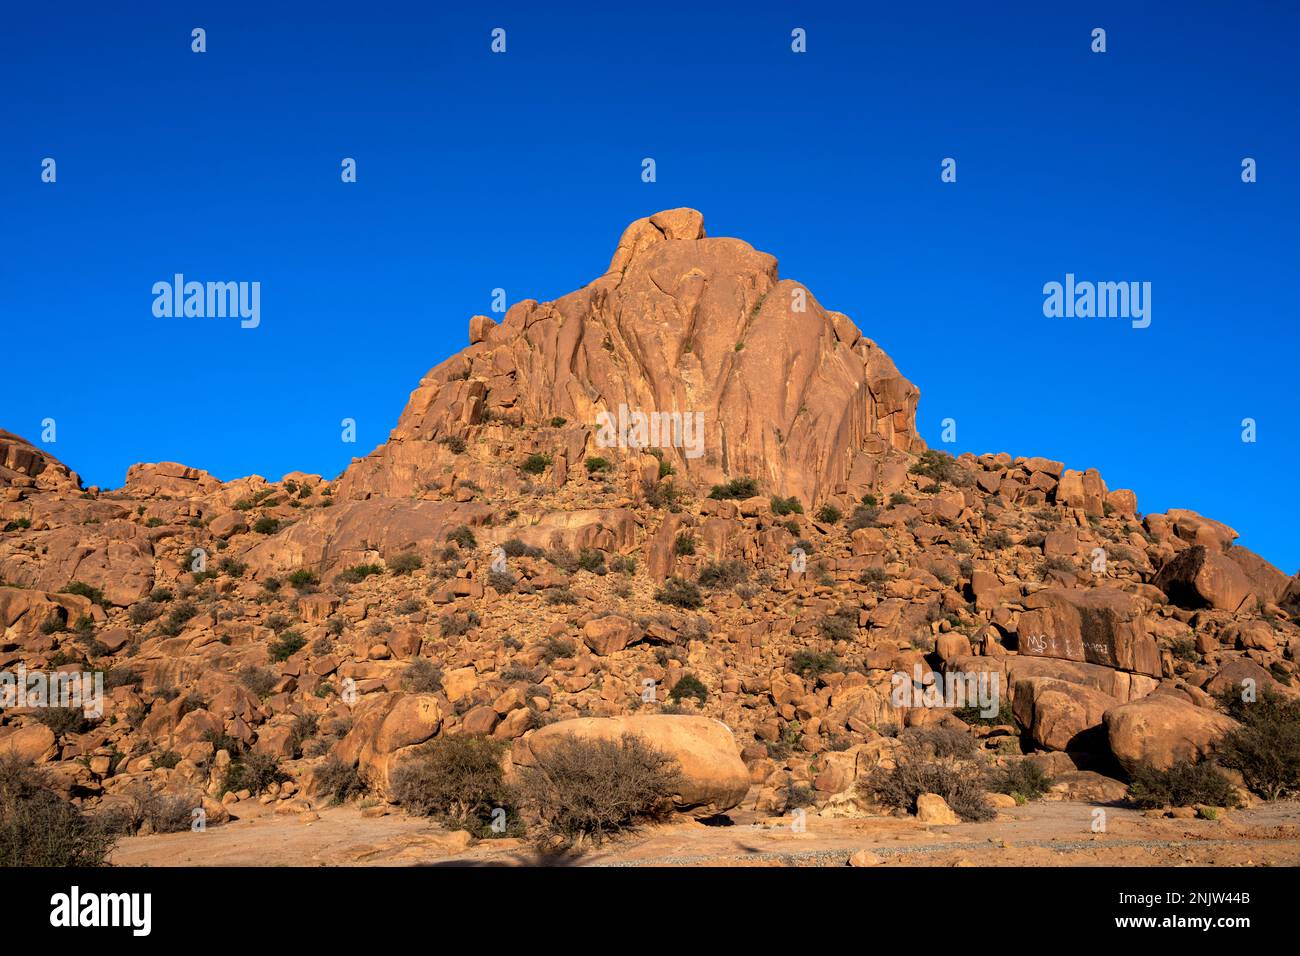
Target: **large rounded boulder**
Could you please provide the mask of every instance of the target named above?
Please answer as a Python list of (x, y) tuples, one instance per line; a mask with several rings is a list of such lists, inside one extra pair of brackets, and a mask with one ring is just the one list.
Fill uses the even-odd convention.
[(627, 733), (642, 738), (647, 744), (675, 759), (680, 769), (680, 786), (673, 799), (675, 809), (701, 818), (724, 812), (740, 804), (750, 786), (749, 775), (731, 731), (722, 722), (706, 717), (657, 714), (616, 717), (571, 719), (551, 724), (516, 742), (513, 758), (516, 765), (533, 766), (537, 757), (569, 736), (584, 740), (620, 740)]

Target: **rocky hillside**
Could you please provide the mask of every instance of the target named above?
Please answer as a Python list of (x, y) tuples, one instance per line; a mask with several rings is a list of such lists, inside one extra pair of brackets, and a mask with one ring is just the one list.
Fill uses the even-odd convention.
[[(322, 768), (356, 770), (372, 801), (390, 798), (391, 771), (427, 740), (481, 734), (510, 744), (511, 765), (528, 766), (555, 735), (636, 731), (676, 757), (684, 775), (673, 801), (679, 810), (708, 815), (736, 806), (852, 815), (880, 808), (858, 783), (905, 760), (910, 728), (941, 727), (966, 735), (987, 768), (1038, 767), (1058, 798), (1122, 797), (1130, 773), (1208, 759), (1238, 723), (1216, 696), (1243, 683), (1291, 695), (1300, 653), (1300, 583), (1237, 544), (1231, 527), (1188, 511), (1141, 515), (1134, 494), (1049, 459), (927, 451), (914, 426), (919, 392), (846, 315), (824, 309), (800, 283), (778, 277), (776, 260), (736, 239), (706, 237), (700, 213), (678, 208), (632, 223), (602, 277), (553, 303), (517, 302), (500, 321), (471, 318), (468, 347), (430, 370), (413, 393), (388, 441), (332, 481), (305, 473), (225, 481), (178, 463), (135, 464), (118, 490), (92, 488), (38, 446), (0, 431), (0, 671), (103, 672), (106, 689), (102, 716), (11, 706), (0, 715), (0, 750), (43, 765), (66, 797), (98, 809), (150, 790), (205, 808), (211, 824), (248, 798), (303, 813), (325, 797)], [(601, 416), (621, 409), (699, 417), (702, 433), (659, 442), (602, 440)], [(995, 674), (1000, 695), (989, 713), (937, 705), (922, 692), (937, 674), (953, 683)], [(898, 674), (924, 685), (900, 707)], [(230, 768), (274, 767), (261, 779)], [(1247, 779), (1224, 770), (1245, 800)]]

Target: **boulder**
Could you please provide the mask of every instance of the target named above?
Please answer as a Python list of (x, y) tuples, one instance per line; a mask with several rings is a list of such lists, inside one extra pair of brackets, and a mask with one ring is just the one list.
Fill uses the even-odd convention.
[(1202, 545), (1194, 545), (1178, 553), (1161, 568), (1152, 583), (1167, 595), (1173, 604), (1186, 608), (1208, 607), (1235, 612), (1244, 606), (1249, 606), (1257, 599), (1256, 586), (1240, 565), (1224, 554)]
[(1105, 751), (1107, 743), (1103, 722), (1104, 712), (1120, 703), (1115, 698), (1095, 689), (1051, 678), (1031, 677), (1018, 680), (1014, 696), (1013, 712), (1018, 722), (1041, 747), (1057, 751)]
[(626, 733), (641, 737), (647, 744), (676, 759), (681, 775), (680, 787), (673, 799), (675, 809), (701, 818), (718, 814), (740, 805), (750, 785), (749, 775), (731, 731), (719, 721), (706, 717), (657, 714), (598, 718), (577, 718), (548, 725), (517, 741), (514, 750), (514, 762), (522, 767), (535, 766), (537, 756), (566, 736), (587, 739), (620, 740)]
[(1023, 601), (1026, 610), (1018, 623), (1019, 652), (1024, 655), (1050, 657), (1095, 664), (1158, 677), (1161, 673), (1159, 653), (1154, 639), (1147, 633), (1144, 616), (1136, 599), (1126, 592), (1113, 588), (1075, 589), (1048, 588), (1031, 595)]
[(1185, 761), (1196, 762), (1213, 753), (1215, 746), (1226, 734), (1240, 726), (1233, 719), (1217, 711), (1199, 707), (1171, 694), (1158, 693), (1134, 702), (1118, 705), (1106, 711), (1104, 719), (1111, 750), (1125, 770), (1131, 773), (1144, 763), (1160, 770), (1168, 770), (1176, 763)]
[(588, 622), (583, 628), (582, 637), (585, 644), (598, 656), (605, 656), (624, 649), (642, 636), (642, 629), (629, 619), (620, 615), (612, 614)]

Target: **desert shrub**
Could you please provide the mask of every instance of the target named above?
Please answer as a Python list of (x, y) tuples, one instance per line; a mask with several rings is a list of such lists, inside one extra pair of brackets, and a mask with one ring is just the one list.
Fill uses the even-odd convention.
[(98, 822), (107, 830), (115, 834), (132, 835), (143, 833), (175, 833), (189, 830), (193, 819), (192, 812), (196, 807), (188, 800), (178, 795), (160, 793), (142, 780), (127, 786), (120, 793), (122, 799), (111, 809), (98, 815)]
[(787, 516), (793, 514), (803, 514), (804, 510), (802, 504), (797, 497), (792, 496), (784, 498), (775, 495), (771, 500), (771, 508), (774, 514), (781, 516)]
[(317, 794), (328, 798), (332, 804), (340, 804), (366, 791), (366, 787), (358, 771), (355, 767), (345, 763), (337, 757), (332, 755), (325, 758), (316, 768), (313, 775)]
[(441, 617), (439, 621), (441, 634), (445, 636), (460, 636), (481, 624), (481, 619), (477, 612), (471, 611), (464, 614), (449, 613)]
[(257, 533), (267, 535), (275, 533), (280, 528), (280, 523), (279, 519), (269, 516), (261, 516), (254, 524), (252, 530)]
[(911, 752), (941, 759), (973, 760), (979, 752), (975, 740), (969, 733), (956, 729), (941, 727), (906, 728), (900, 735)]
[(593, 456), (586, 459), (585, 465), (587, 472), (593, 474), (610, 470), (611, 466), (610, 462), (606, 458)]
[(986, 821), (994, 818), (995, 812), (988, 802), (972, 764), (952, 759), (932, 759), (917, 751), (905, 749), (892, 769), (878, 768), (858, 783), (858, 790), (889, 808), (915, 814), (917, 798), (924, 793), (937, 793), (961, 819), (970, 822)]
[(246, 564), (230, 557), (225, 557), (219, 563), (218, 568), (221, 573), (233, 578), (241, 578), (247, 570)]
[(920, 460), (909, 469), (909, 473), (930, 478), (936, 482), (946, 482), (959, 485), (969, 484), (970, 480), (961, 467), (951, 455), (938, 449), (929, 449), (921, 454)]
[(819, 628), (823, 636), (834, 641), (855, 639), (857, 632), (857, 612), (853, 607), (844, 606), (836, 609), (833, 613), (825, 615), (819, 622)]
[(551, 456), (538, 453), (531, 453), (520, 466), (520, 470), (527, 474), (538, 475), (543, 473), (550, 466), (552, 461)]
[(414, 614), (420, 611), (424, 608), (424, 604), (419, 598), (413, 597), (409, 597), (399, 602), (395, 608), (395, 612), (400, 615), (407, 616)]
[(738, 559), (728, 559), (718, 562), (712, 562), (706, 565), (700, 572), (698, 576), (698, 583), (703, 586), (711, 588), (723, 588), (732, 587), (747, 580), (751, 572), (750, 567), (744, 562)]
[(1149, 809), (1170, 806), (1188, 806), (1199, 803), (1214, 806), (1230, 807), (1236, 805), (1236, 795), (1231, 782), (1211, 764), (1205, 761), (1195, 764), (1183, 760), (1167, 770), (1158, 770), (1148, 765), (1139, 766), (1133, 773), (1128, 795), (1129, 799), (1140, 808)]
[(1018, 726), (1009, 701), (1003, 694), (998, 696), (998, 712), (991, 716), (985, 716), (981, 707), (975, 705), (954, 709), (953, 714), (964, 722), (971, 725), (992, 726)]
[(105, 866), (116, 839), (101, 823), (87, 816), (53, 790), (42, 772), (14, 757), (0, 757), (0, 867), (92, 867)]
[(911, 500), (907, 494), (901, 491), (895, 491), (890, 496), (889, 502), (891, 506), (898, 506), (908, 504)]
[(245, 666), (239, 671), (238, 676), (240, 683), (252, 693), (260, 698), (263, 698), (270, 695), (279, 678), (267, 668), (259, 667), (250, 664)]
[(316, 572), (306, 567), (301, 567), (295, 571), (291, 571), (288, 578), (285, 579), (296, 588), (308, 588), (316, 584), (321, 584), (321, 579), (316, 577)]
[(544, 639), (541, 643), (541, 658), (545, 663), (549, 664), (560, 658), (565, 658), (573, 656), (576, 650), (576, 643), (569, 639), (552, 635)]
[(513, 797), (504, 780), (501, 758), (505, 744), (498, 741), (461, 734), (436, 738), (423, 746), (399, 765), (393, 773), (391, 788), (395, 801), (412, 814), (434, 817), (449, 826), (467, 829), (480, 836), (489, 831), (492, 811), (497, 807), (505, 808), (513, 804)]
[(607, 572), (604, 555), (601, 551), (590, 548), (583, 548), (580, 552), (578, 558), (578, 568), (599, 575), (603, 575)]
[(1196, 663), (1200, 661), (1200, 654), (1196, 651), (1195, 641), (1189, 637), (1183, 637), (1174, 640), (1171, 644), (1171, 652), (1174, 658), (1191, 663)]
[(442, 444), (446, 445), (453, 454), (461, 454), (465, 451), (466, 445), (465, 440), (459, 436), (448, 436), (439, 440)]
[(666, 578), (662, 587), (655, 592), (655, 599), (663, 603), (682, 608), (691, 609), (700, 607), (703, 602), (699, 589), (694, 583), (677, 576)]
[(268, 646), (269, 654), (272, 660), (278, 662), (283, 662), (307, 644), (304, 637), (296, 631), (289, 630), (282, 633), (279, 637)]
[(544, 553), (542, 549), (525, 543), (517, 538), (512, 538), (505, 541), (501, 546), (506, 555), (513, 557), (523, 557), (537, 558), (542, 557)]
[(578, 603), (578, 597), (572, 590), (566, 587), (548, 589), (545, 594), (545, 600), (547, 604), (554, 605), (574, 605)]
[(177, 766), (182, 758), (180, 754), (171, 750), (165, 750), (160, 752), (153, 758), (152, 763), (155, 768), (173, 769)]
[(472, 549), (477, 547), (477, 541), (471, 529), (465, 525), (460, 525), (450, 531), (446, 536), (445, 540), (455, 542), (461, 549)]
[(694, 555), (696, 552), (696, 541), (694, 535), (688, 532), (680, 532), (675, 539), (674, 548), (675, 554), (682, 556)]
[(379, 564), (372, 563), (370, 564), (360, 564), (349, 567), (339, 574), (337, 578), (340, 582), (351, 584), (357, 583), (372, 575), (381, 575), (385, 568)]
[(1282, 695), (1270, 689), (1265, 689), (1260, 697), (1252, 702), (1242, 701), (1239, 694), (1228, 691), (1220, 699), (1231, 716), (1243, 725), (1222, 739), (1218, 749), (1218, 760), (1222, 766), (1239, 771), (1250, 790), (1270, 800), (1300, 793), (1300, 701)]
[(1037, 799), (1047, 792), (1052, 781), (1039, 765), (1029, 760), (1020, 760), (990, 774), (986, 782), (986, 787), (991, 791), (1011, 795), (1020, 803)]
[(685, 673), (674, 685), (668, 695), (673, 702), (678, 703), (687, 698), (694, 698), (701, 705), (707, 702), (708, 690), (702, 681), (691, 673)]
[(273, 783), (282, 782), (289, 779), (280, 767), (279, 758), (269, 754), (254, 752), (248, 752), (232, 757), (221, 782), (220, 793), (237, 792), (247, 789), (254, 795), (262, 793)]
[(747, 499), (758, 495), (758, 484), (753, 478), (734, 478), (725, 484), (712, 486), (708, 497), (717, 500)]
[(568, 847), (590, 840), (598, 843), (609, 836), (646, 822), (665, 818), (672, 810), (672, 797), (679, 785), (680, 773), (675, 760), (637, 736), (626, 735), (620, 740), (585, 740), (568, 736), (534, 757), (535, 765), (522, 770), (522, 800), (537, 820), (540, 840)]
[(90, 722), (86, 718), (83, 709), (78, 707), (41, 707), (36, 710), (35, 716), (37, 720), (51, 730), (57, 738), (68, 734), (76, 734), (84, 732), (88, 727)]
[(59, 592), (86, 597), (94, 603), (106, 607), (106, 600), (102, 590), (79, 581), (73, 580)]
[(858, 505), (854, 510), (846, 526), (849, 531), (854, 531), (859, 529), (878, 526), (879, 509), (873, 505)]
[(815, 517), (820, 522), (828, 524), (836, 524), (843, 518), (843, 512), (832, 504), (826, 503), (816, 513)]
[(1005, 531), (997, 530), (989, 533), (985, 535), (981, 542), (981, 547), (987, 551), (991, 551), (1004, 550), (1012, 546), (1012, 541), (1009, 535)]
[(509, 593), (513, 591), (517, 583), (516, 577), (508, 571), (502, 571), (490, 570), (488, 576), (488, 585), (500, 593)]
[(401, 678), (401, 685), (403, 689), (413, 693), (433, 693), (442, 690), (442, 668), (427, 658), (415, 658), (403, 672)]
[(155, 619), (162, 613), (162, 609), (151, 600), (146, 599), (131, 606), (128, 615), (130, 621), (137, 626), (141, 626), (150, 622)]
[(291, 727), (290, 741), (295, 758), (302, 756), (304, 745), (318, 734), (320, 726), (320, 716), (314, 713), (307, 712), (295, 715), (294, 721)]
[(834, 672), (840, 669), (841, 665), (838, 658), (833, 654), (826, 652), (818, 652), (807, 650), (801, 650), (792, 655), (790, 662), (790, 671), (815, 682), (822, 674)]
[(616, 555), (610, 560), (609, 569), (614, 572), (630, 575), (635, 573), (637, 566), (637, 562), (634, 556)]
[(404, 552), (393, 556), (391, 559), (385, 559), (389, 573), (398, 576), (408, 575), (417, 569), (423, 567), (423, 560), (416, 552)]

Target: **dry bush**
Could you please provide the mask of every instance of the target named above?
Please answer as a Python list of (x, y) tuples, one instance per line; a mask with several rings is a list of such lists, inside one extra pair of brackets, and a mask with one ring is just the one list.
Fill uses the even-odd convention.
[(619, 740), (586, 740), (571, 736), (562, 739), (543, 754), (535, 755), (536, 765), (522, 769), (522, 801), (537, 822), (537, 840), (548, 846), (572, 847), (590, 839), (597, 843), (610, 835), (633, 828), (640, 823), (661, 819), (671, 813), (672, 797), (680, 783), (680, 771), (675, 760), (635, 735), (627, 734)]

